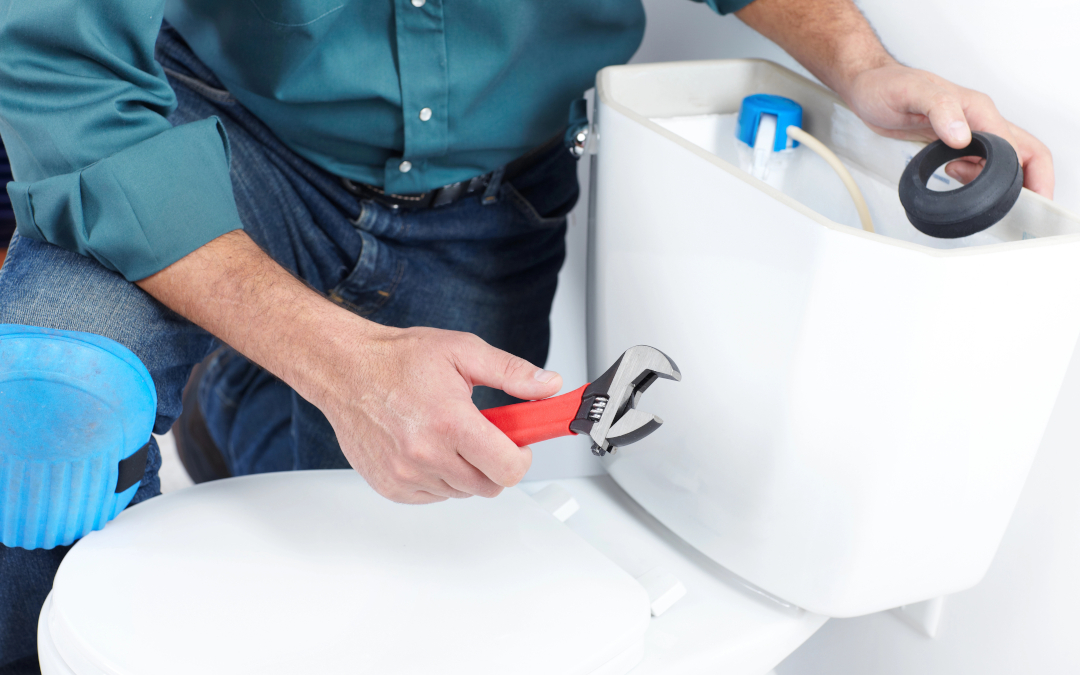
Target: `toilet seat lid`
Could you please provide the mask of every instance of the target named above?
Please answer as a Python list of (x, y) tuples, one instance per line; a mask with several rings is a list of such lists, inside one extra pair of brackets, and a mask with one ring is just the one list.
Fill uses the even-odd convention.
[(76, 675), (110, 675), (216, 673), (519, 673), (623, 673), (638, 662), (650, 614), (648, 596), (636, 581), (516, 488), (495, 499), (451, 500), (430, 506), (405, 506), (384, 500), (353, 471), (313, 471), (252, 476), (199, 485), (131, 507), (100, 532), (91, 533), (71, 550), (57, 573), (44, 624), (57, 653)]

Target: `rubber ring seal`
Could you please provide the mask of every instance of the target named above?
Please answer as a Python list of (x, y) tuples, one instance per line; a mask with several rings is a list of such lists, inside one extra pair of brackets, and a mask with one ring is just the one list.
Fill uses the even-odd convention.
[[(996, 135), (973, 131), (971, 144), (964, 149), (955, 149), (938, 140), (922, 149), (905, 168), (899, 184), (899, 197), (909, 220), (919, 231), (932, 237), (951, 239), (969, 236), (987, 229), (1002, 219), (1011, 209), (1019, 197), (1023, 182), (1023, 173), (1016, 154), (1010, 143)], [(985, 165), (977, 178), (959, 189), (943, 192), (933, 191), (925, 186), (935, 170), (946, 163), (966, 156), (978, 156), (986, 159)]]

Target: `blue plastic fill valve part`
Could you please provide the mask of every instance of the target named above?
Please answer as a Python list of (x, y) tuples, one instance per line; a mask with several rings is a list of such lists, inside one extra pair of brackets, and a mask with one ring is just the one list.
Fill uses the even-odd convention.
[(16, 325), (0, 325), (0, 543), (12, 548), (43, 549), (70, 544), (116, 517), (132, 500), (143, 476), (157, 405), (156, 389), (147, 368), (130, 350), (115, 341), (93, 334)]
[(792, 139), (790, 143), (786, 129), (790, 126), (802, 127), (803, 110), (801, 105), (790, 99), (780, 96), (764, 94), (755, 94), (744, 98), (739, 110), (737, 137), (749, 146), (753, 148), (762, 115), (766, 114), (773, 115), (777, 118), (776, 132), (773, 150), (780, 151), (790, 148), (797, 147), (798, 143)]

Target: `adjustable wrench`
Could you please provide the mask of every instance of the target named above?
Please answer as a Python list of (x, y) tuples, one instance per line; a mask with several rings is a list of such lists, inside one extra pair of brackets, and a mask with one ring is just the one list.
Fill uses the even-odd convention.
[(593, 454), (603, 456), (614, 451), (618, 447), (636, 442), (656, 430), (664, 422), (658, 416), (636, 409), (642, 394), (657, 378), (681, 381), (681, 373), (673, 361), (657, 349), (647, 346), (636, 346), (629, 349), (597, 380), (569, 393), (543, 400), (526, 402), (484, 410), (482, 414), (520, 446), (526, 445), (562, 436), (581, 434), (591, 437)]

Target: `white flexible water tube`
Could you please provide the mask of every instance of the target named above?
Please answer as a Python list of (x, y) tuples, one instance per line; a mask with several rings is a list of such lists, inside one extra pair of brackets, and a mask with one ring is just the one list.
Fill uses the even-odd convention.
[(786, 134), (796, 141), (802, 143), (815, 152), (831, 166), (838, 175), (849, 192), (855, 204), (863, 229), (868, 232), (874, 232), (873, 224), (866, 201), (849, 171), (843, 165), (838, 157), (825, 145), (801, 128), (792, 125), (787, 127)]

